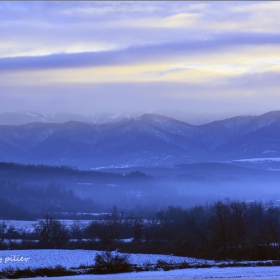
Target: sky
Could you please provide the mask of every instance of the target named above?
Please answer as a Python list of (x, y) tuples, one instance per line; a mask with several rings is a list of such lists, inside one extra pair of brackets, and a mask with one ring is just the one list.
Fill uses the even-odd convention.
[(242, 1), (181, 1), (143, 1), (95, 1), (84, 2), (80, 1), (14, 2), (0, 2), (0, 112), (32, 111), (54, 114), (58, 112), (67, 112), (89, 114), (104, 112), (142, 111), (149, 112), (160, 110), (177, 110), (186, 112), (248, 114), (257, 114), (280, 109), (280, 2)]

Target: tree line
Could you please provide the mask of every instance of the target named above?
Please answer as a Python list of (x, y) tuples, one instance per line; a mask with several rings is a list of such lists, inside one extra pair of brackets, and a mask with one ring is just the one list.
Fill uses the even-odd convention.
[[(259, 260), (272, 259), (280, 259), (280, 209), (271, 203), (255, 202), (249, 203), (226, 199), (217, 201), (210, 204), (201, 205), (186, 209), (171, 206), (154, 214), (154, 218), (148, 219), (133, 216), (133, 213), (119, 211), (118, 207), (113, 207), (111, 213), (107, 214), (103, 220), (95, 221), (83, 226), (79, 221), (75, 221), (71, 226), (67, 226), (61, 221), (48, 216), (35, 225), (35, 230), (31, 233), (24, 232), (19, 233), (8, 227), (2, 222), (0, 229), (1, 248), (15, 248), (19, 246), (26, 248), (75, 248), (105, 250), (118, 250), (123, 252), (172, 254), (177, 255), (209, 259)], [(12, 242), (8, 243), (3, 240), (22, 237), (23, 244), (17, 245)], [(124, 242), (121, 240), (131, 238), (131, 242)]]
[(133, 171), (124, 175), (119, 173), (109, 172), (104, 172), (93, 170), (80, 170), (75, 167), (71, 166), (58, 166), (39, 164), (23, 164), (11, 162), (0, 162), (0, 179), (5, 177), (5, 180), (15, 181), (34, 182), (60, 182), (77, 181), (104, 182), (118, 182), (136, 180), (140, 180), (145, 181), (151, 179), (151, 177), (139, 171)]

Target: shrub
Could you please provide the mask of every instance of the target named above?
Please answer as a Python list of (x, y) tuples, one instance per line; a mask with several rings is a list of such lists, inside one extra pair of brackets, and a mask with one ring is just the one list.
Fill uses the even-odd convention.
[(133, 265), (129, 262), (128, 257), (127, 255), (117, 253), (117, 252), (111, 253), (113, 252), (108, 251), (95, 255), (95, 264), (93, 269), (95, 273), (102, 274), (113, 273), (128, 272), (132, 271), (132, 269)]
[(161, 260), (158, 260), (155, 266), (155, 269), (159, 270), (162, 269), (165, 271), (166, 271), (177, 268), (178, 265), (177, 265), (173, 263), (169, 263), (165, 261)]

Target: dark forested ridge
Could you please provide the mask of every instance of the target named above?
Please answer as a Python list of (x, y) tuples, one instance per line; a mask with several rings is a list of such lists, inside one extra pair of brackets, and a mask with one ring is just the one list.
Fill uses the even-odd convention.
[[(0, 219), (24, 219), (41, 218), (48, 213), (55, 213), (61, 217), (61, 213), (69, 213), (65, 216), (77, 218), (77, 213), (84, 213), (101, 212), (107, 210), (107, 205), (104, 198), (110, 193), (114, 196), (127, 196), (127, 186), (145, 184), (152, 180), (152, 177), (138, 171), (129, 172), (125, 174), (105, 172), (79, 170), (75, 168), (66, 166), (26, 165), (14, 163), (10, 163), (0, 162)], [(123, 187), (116, 188), (119, 184)], [(110, 203), (109, 197), (107, 202)]]
[(46, 186), (34, 185), (30, 185), (23, 183), (15, 183), (7, 181), (0, 181), (0, 219), (14, 219), (29, 220), (41, 218), (49, 213), (57, 213), (61, 218), (61, 213), (69, 212), (74, 214), (71, 216), (75, 217), (78, 212), (94, 212), (100, 210), (91, 198), (85, 199), (80, 198), (74, 191), (65, 189), (62, 185), (56, 184), (49, 184)]
[(69, 181), (73, 182), (83, 182), (83, 181), (95, 183), (96, 182), (108, 182), (112, 181), (115, 182), (135, 180), (148, 180), (152, 177), (138, 171), (134, 171), (124, 174), (114, 172), (106, 172), (87, 170), (80, 170), (74, 167), (68, 166), (52, 166), (40, 164), (37, 165), (33, 164), (26, 165), (17, 163), (7, 162), (0, 162), (0, 180), (6, 180), (32, 182), (65, 182)]

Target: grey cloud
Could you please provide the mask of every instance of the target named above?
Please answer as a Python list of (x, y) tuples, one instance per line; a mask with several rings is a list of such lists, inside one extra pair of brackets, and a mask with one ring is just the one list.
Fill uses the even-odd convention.
[(68, 24), (72, 22), (93, 22), (108, 21), (108, 16), (110, 20), (121, 19), (139, 18), (149, 16), (168, 16), (180, 9), (182, 10), (187, 5), (183, 5), (178, 1), (175, 6), (167, 2), (140, 2), (126, 1), (122, 2), (114, 1), (63, 1), (36, 1), (22, 2), (0, 2), (0, 21), (8, 21), (11, 25), (15, 21), (34, 21), (44, 23), (53, 23), (58, 25), (63, 24)]
[(234, 33), (228, 34), (217, 34), (211, 39), (207, 40), (187, 41), (174, 43), (170, 43), (131, 47), (120, 50), (96, 52), (61, 54), (56, 54), (44, 56), (30, 57), (0, 58), (0, 71), (32, 70), (41, 69), (73, 68), (116, 65), (121, 65), (146, 61), (155, 61), (165, 59), (169, 57), (181, 55), (187, 55), (195, 53), (206, 53), (217, 52), (224, 48), (228, 48), (236, 46), (249, 45), (280, 44), (280, 34), (250, 33), (246, 33), (238, 34)]
[(16, 20), (26, 19), (30, 20), (30, 15), (36, 15), (36, 18), (46, 22), (53, 20), (55, 20), (59, 23), (63, 22), (63, 20), (86, 21), (100, 19), (108, 20), (109, 15), (110, 19), (119, 18), (139, 18), (149, 16), (168, 16), (180, 12), (190, 11), (191, 4), (179, 2), (145, 1), (89, 1), (43, 1), (39, 2), (33, 1), (27, 2), (15, 2), (11, 3), (7, 2), (1, 2), (0, 7), (1, 19), (18, 19)]

